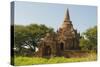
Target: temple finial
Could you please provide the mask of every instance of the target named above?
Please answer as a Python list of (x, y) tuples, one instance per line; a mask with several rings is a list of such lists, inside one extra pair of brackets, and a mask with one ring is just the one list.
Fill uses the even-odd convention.
[(67, 11), (66, 12), (64, 21), (70, 21), (69, 9), (67, 7)]

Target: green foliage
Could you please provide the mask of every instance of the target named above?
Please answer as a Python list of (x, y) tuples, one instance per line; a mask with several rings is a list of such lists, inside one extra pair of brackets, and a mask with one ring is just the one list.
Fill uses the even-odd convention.
[(26, 51), (23, 51), (23, 47), (25, 46), (29, 46), (31, 48), (29, 48), (33, 53), (35, 50), (36, 45), (37, 47), (37, 43), (40, 39), (40, 38), (44, 37), (47, 32), (54, 32), (52, 28), (49, 28), (44, 25), (31, 24), (26, 26), (20, 25), (15, 25), (14, 28), (14, 47), (18, 49), (20, 51), (16, 52), (20, 55), (24, 55), (22, 54)]
[(82, 50), (88, 50), (89, 46), (89, 41), (85, 39), (82, 37), (80, 40), (80, 46)]
[(80, 40), (80, 45), (83, 50), (96, 50), (97, 48), (97, 26), (94, 27), (89, 29), (85, 32), (84, 32), (82, 36), (83, 36)]
[(22, 56), (18, 57), (15, 57), (15, 62), (14, 62), (16, 66), (23, 65), (28, 65), (41, 64), (49, 64), (62, 63), (75, 62), (89, 61), (94, 61), (98, 58), (96, 58), (96, 55), (93, 51), (92, 53), (88, 53), (88, 56), (87, 57), (83, 57), (79, 58), (80, 57), (76, 58), (72, 58), (58, 57), (53, 57), (48, 59), (46, 58), (32, 57), (20, 57)]

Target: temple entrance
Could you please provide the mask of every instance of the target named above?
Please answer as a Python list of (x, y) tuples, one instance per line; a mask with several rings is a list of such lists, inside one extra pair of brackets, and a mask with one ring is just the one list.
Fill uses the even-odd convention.
[(50, 56), (51, 54), (51, 50), (50, 46), (45, 46), (44, 51), (44, 56)]
[(60, 45), (60, 50), (64, 50), (64, 43), (61, 42)]

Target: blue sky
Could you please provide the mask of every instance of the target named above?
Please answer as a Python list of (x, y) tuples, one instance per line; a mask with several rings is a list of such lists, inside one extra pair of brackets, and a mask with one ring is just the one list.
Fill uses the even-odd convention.
[(14, 22), (15, 24), (28, 25), (33, 23), (38, 24), (45, 24), (46, 26), (54, 28), (55, 31), (62, 25), (64, 18), (65, 13), (68, 7), (70, 15), (70, 18), (71, 20), (74, 27), (74, 28), (78, 30), (78, 32), (82, 33), (83, 32), (87, 29), (94, 26), (95, 25), (97, 25), (97, 8), (96, 6), (92, 6), (78, 5), (61, 4), (56, 4), (44, 3), (28, 2), (16, 1), (15, 4), (15, 17)]

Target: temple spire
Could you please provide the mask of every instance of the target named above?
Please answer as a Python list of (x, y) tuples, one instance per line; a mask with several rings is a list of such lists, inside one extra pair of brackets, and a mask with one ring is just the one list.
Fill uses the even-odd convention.
[(67, 7), (67, 9), (64, 17), (64, 20), (62, 26), (59, 28), (64, 28), (68, 26), (68, 24), (72, 25), (72, 23), (70, 19), (69, 11)]
[(70, 17), (68, 7), (65, 15), (64, 21), (70, 21)]

